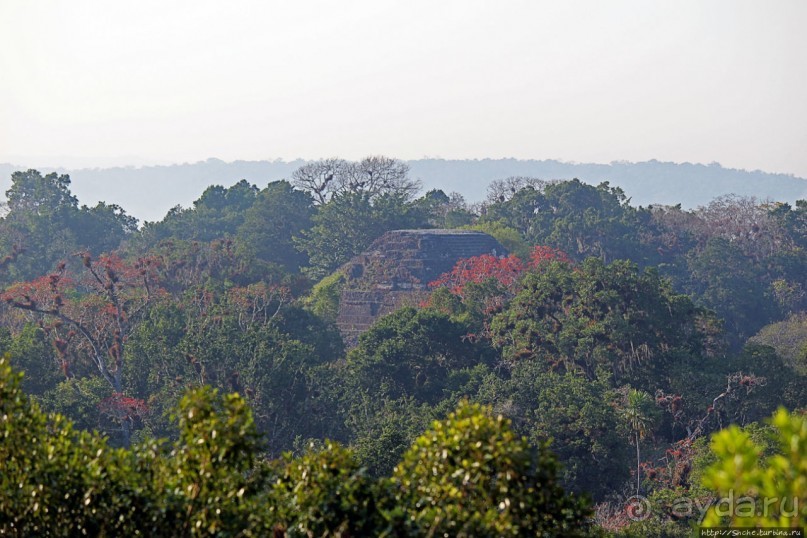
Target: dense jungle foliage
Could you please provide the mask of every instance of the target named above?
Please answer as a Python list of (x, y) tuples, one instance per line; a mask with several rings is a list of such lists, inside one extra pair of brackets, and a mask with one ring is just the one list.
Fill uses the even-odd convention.
[[(161, 221), (141, 224), (116, 205), (79, 206), (66, 175), (14, 172), (0, 226), (0, 533), (13, 535), (320, 536), (689, 536), (698, 525), (806, 525), (807, 521), (807, 201), (786, 205), (726, 195), (692, 212), (669, 206), (634, 207), (620, 188), (514, 177), (491, 183), (488, 200), (471, 206), (455, 193), (422, 193), (400, 160), (372, 156), (357, 163), (332, 159), (306, 164), (285, 181), (208, 187), (190, 208), (175, 207)], [(489, 232), (513, 253), (509, 257), (469, 259), (433, 283), (429, 300), (382, 317), (347, 350), (335, 325), (340, 267), (389, 229), (461, 227)], [(722, 513), (718, 501), (730, 495), (753, 504)], [(781, 503), (755, 511), (775, 496)]]

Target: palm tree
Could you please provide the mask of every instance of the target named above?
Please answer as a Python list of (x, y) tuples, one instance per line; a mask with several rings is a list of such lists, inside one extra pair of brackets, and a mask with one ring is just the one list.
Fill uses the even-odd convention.
[(637, 490), (636, 494), (639, 495), (640, 489), (640, 442), (651, 429), (654, 421), (653, 412), (653, 400), (650, 395), (643, 391), (634, 389), (630, 389), (627, 394), (625, 406), (621, 410), (621, 416), (627, 423), (630, 429), (632, 439), (636, 446), (637, 462), (637, 470), (636, 474), (637, 484)]

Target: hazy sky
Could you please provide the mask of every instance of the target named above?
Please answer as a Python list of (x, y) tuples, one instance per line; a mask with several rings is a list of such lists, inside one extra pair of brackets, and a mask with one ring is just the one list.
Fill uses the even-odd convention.
[(406, 159), (433, 156), (448, 158), (509, 157), (601, 162), (652, 159), (699, 162), (807, 176), (807, 0), (535, 1), (244, 1), (0, 0), (0, 161), (30, 166), (96, 166), (197, 161), (214, 156), (225, 160), (339, 156), (353, 158), (379, 153)]

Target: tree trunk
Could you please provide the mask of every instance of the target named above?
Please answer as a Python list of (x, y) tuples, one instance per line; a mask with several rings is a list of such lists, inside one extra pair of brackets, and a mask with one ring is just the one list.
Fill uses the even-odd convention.
[[(102, 372), (110, 383), (114, 392), (118, 394), (122, 394), (122, 381), (121, 377), (122, 371), (122, 366), (118, 364), (117, 369), (114, 373), (110, 373), (103, 362), (103, 358), (99, 358), (99, 364), (104, 365)], [(121, 436), (122, 446), (127, 449), (129, 449), (131, 444), (131, 432), (132, 428), (131, 419), (126, 417), (121, 420)]]
[(636, 495), (638, 496), (640, 492), (640, 449), (639, 444), (640, 440), (638, 432), (636, 434), (636, 441), (637, 463), (637, 490)]
[(129, 449), (131, 442), (131, 428), (130, 419), (126, 418), (121, 421), (122, 442), (124, 448)]

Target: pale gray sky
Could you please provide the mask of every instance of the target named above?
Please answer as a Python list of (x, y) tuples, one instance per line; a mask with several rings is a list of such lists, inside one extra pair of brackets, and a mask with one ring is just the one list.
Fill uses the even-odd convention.
[(807, 0), (737, 0), (389, 1), (105, 0), (0, 0), (0, 161), (39, 167), (188, 162), (217, 157), (225, 160), (341, 156), (349, 159), (379, 153), (406, 159), (433, 156), (448, 158), (509, 157), (601, 162), (652, 159), (699, 162), (807, 176)]

